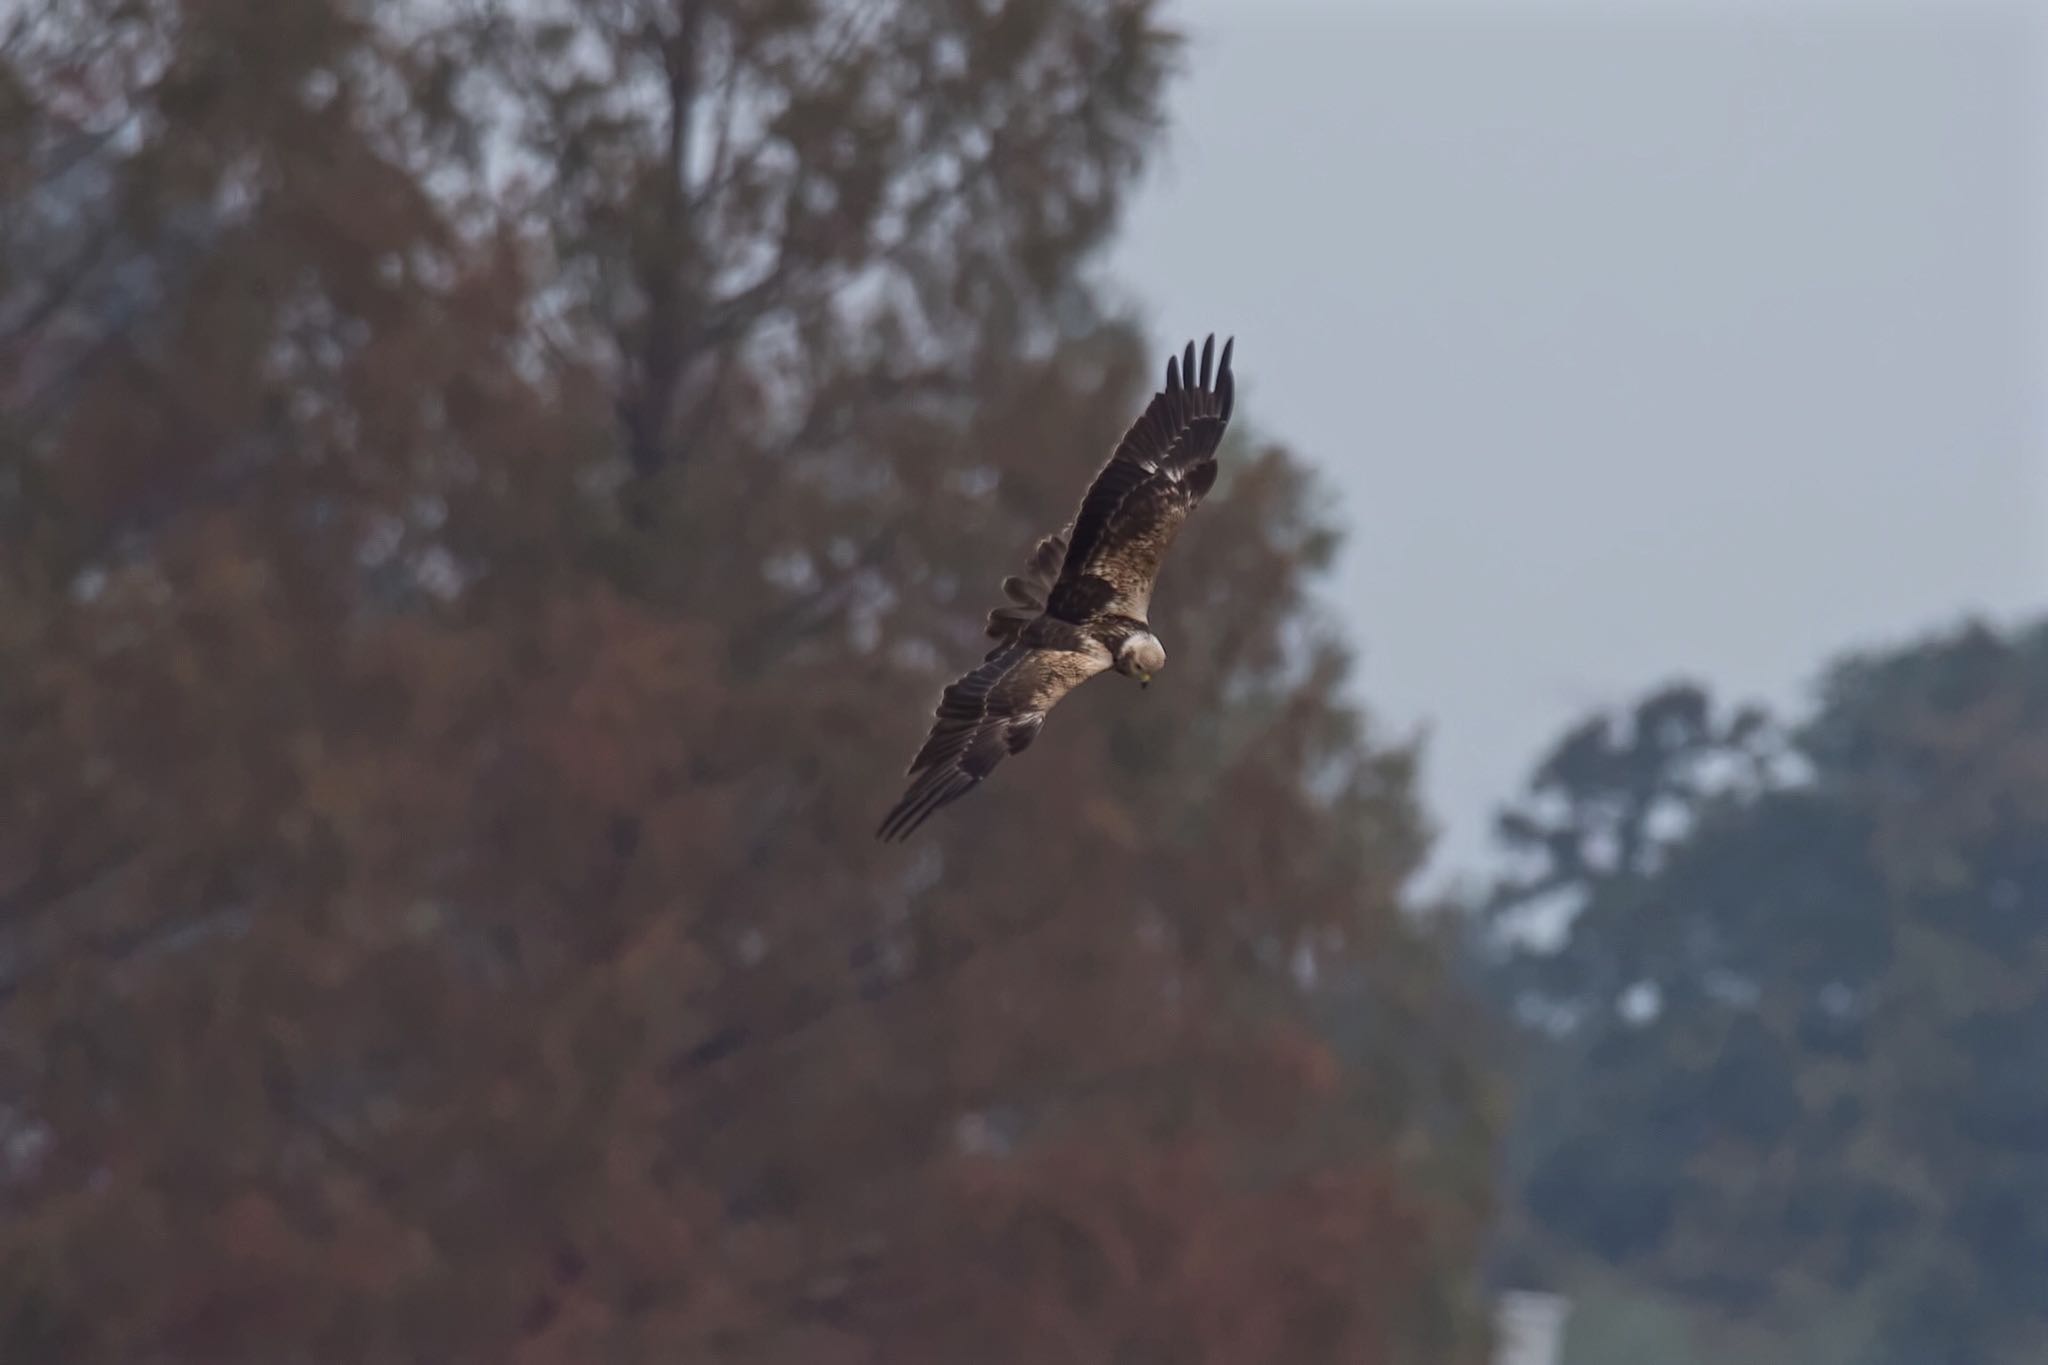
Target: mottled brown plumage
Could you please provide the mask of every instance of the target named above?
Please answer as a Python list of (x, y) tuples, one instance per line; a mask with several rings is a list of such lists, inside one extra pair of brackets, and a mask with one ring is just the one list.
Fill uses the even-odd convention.
[(978, 667), (944, 689), (930, 734), (909, 767), (910, 786), (877, 831), (883, 840), (906, 838), (935, 811), (975, 788), (1006, 755), (1020, 752), (1032, 742), (1051, 708), (1077, 685), (1111, 668), (1147, 684), (1165, 659), (1146, 617), (1160, 565), (1185, 519), (1215, 482), (1215, 457), (1233, 407), (1232, 341), (1227, 340), (1217, 365), (1212, 334), (1203, 346), (1198, 372), (1194, 344), (1167, 362), (1165, 381), (1094, 480), (1066, 530), (1040, 540), (1026, 573), (1004, 580), (1007, 604), (990, 612), (986, 633), (998, 642)]

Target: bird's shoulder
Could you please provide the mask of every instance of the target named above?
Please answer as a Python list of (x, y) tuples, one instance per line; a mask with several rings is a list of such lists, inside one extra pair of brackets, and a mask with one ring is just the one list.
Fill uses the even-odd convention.
[[(1030, 649), (1049, 655), (1074, 655), (1077, 663), (1099, 661), (1106, 666), (1110, 659), (1109, 651), (1100, 639), (1083, 623), (1048, 614), (1042, 614), (1029, 623), (1020, 634), (1018, 642)], [(1053, 660), (1040, 661), (1052, 666)]]

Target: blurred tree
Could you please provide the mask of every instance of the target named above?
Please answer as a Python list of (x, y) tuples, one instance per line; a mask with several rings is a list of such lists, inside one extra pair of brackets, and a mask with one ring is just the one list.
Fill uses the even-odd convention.
[[(1597, 720), (1572, 732), (1539, 770), (1529, 802), (1502, 821), (1511, 845), (1538, 844), (1548, 858), (1498, 894), (1492, 943), (1494, 988), (1528, 1023), (1525, 1104), (1512, 1139), (1526, 1258), (1561, 1249), (1618, 1263), (1644, 1284), (1680, 1291), (1718, 1309), (1814, 1313), (1813, 1293), (1869, 1324), (1843, 1343), (1841, 1360), (2037, 1360), (2048, 1343), (2038, 1270), (2048, 1256), (2048, 1208), (2038, 1156), (2048, 1142), (2048, 932), (2048, 626), (2002, 636), (1976, 626), (1888, 654), (1849, 658), (1829, 672), (1815, 715), (1788, 735), (1743, 717), (1717, 728), (1703, 694), (1686, 687), (1653, 695), (1625, 728)], [(1586, 844), (1631, 845), (1614, 835), (1655, 791), (1676, 794), (1662, 837), (1637, 841), (1633, 860), (1579, 857)], [(1644, 744), (1649, 717), (1677, 713), (1672, 742)], [(1522, 938), (1534, 903), (1548, 907), (1552, 940)]]
[(1145, 0), (856, 5), (633, 0), (422, 6), (354, 0), (46, 0), (0, 31), (0, 393), (0, 794), (0, 1359), (490, 1361), (1459, 1361), (1479, 1350), (1468, 1272), (1482, 1226), (1491, 1099), (1434, 944), (1398, 908), (1423, 844), (1408, 752), (1376, 743), (1344, 698), (1345, 664), (1304, 595), (1334, 542), (1285, 453), (1237, 447), (1228, 484), (1189, 531), (1159, 605), (1178, 681), (1069, 703), (1058, 738), (906, 854), (868, 840), (947, 672), (974, 651), (986, 595), (1071, 504), (1155, 377), (1133, 330), (1100, 315), (1081, 279), (1154, 130), (1174, 47)]

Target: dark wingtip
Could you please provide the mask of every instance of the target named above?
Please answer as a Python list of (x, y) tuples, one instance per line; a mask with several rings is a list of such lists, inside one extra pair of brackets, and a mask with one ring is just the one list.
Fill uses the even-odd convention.
[(884, 842), (900, 842), (906, 840), (931, 816), (974, 785), (970, 782), (967, 789), (958, 789), (943, 781), (932, 781), (928, 772), (925, 780), (914, 782), (885, 819), (876, 835)]
[(1215, 341), (1212, 331), (1205, 340), (1201, 355), (1200, 382), (1199, 387), (1205, 390), (1210, 389), (1214, 372), (1213, 366)]
[(1229, 377), (1231, 370), (1231, 364), (1234, 345), (1234, 336), (1226, 339), (1221, 356), (1219, 368), (1219, 377)]
[(1166, 369), (1165, 388), (1166, 392), (1174, 392), (1179, 390), (1180, 382), (1177, 356), (1169, 356)]
[(1184, 355), (1181, 364), (1181, 370), (1184, 384), (1192, 386), (1197, 374), (1196, 365), (1196, 353), (1194, 341), (1190, 339), (1186, 344)]
[[(904, 793), (885, 815), (876, 830), (874, 838), (885, 843), (898, 840), (908, 833), (903, 827), (914, 803), (915, 789), (914, 783), (912, 789)], [(915, 759), (905, 775), (914, 777), (918, 769)]]
[(883, 820), (876, 830), (874, 838), (883, 843), (899, 842), (908, 835), (907, 803), (899, 803)]

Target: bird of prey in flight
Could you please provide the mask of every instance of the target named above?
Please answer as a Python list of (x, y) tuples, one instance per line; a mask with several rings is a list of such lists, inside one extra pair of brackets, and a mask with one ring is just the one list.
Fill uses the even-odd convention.
[(1212, 334), (1197, 360), (1193, 342), (1166, 366), (1165, 380), (1094, 480), (1068, 528), (1039, 542), (1026, 574), (1008, 578), (1002, 586), (1010, 604), (991, 611), (986, 633), (997, 641), (978, 667), (944, 688), (930, 733), (908, 768), (909, 787), (876, 832), (885, 841), (906, 838), (932, 814), (977, 787), (1008, 754), (1020, 753), (1034, 740), (1051, 708), (1080, 683), (1111, 669), (1146, 685), (1164, 665), (1165, 651), (1146, 620), (1152, 592), (1164, 556), (1182, 525), (1216, 480), (1216, 454), (1233, 409), (1232, 340), (1226, 340), (1218, 362)]

